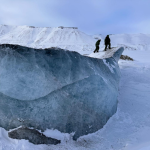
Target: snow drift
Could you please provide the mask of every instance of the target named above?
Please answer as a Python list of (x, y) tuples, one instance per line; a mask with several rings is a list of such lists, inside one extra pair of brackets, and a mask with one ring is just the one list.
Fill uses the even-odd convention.
[(123, 51), (123, 48), (119, 48), (116, 52), (114, 52), (110, 58), (100, 59), (83, 56), (76, 52), (67, 51), (58, 48), (44, 49), (45, 50), (31, 48), (15, 45), (4, 44), (0, 46), (0, 119), (0, 126), (7, 130), (15, 128), (20, 126), (31, 127), (42, 130), (49, 128), (58, 129), (59, 131), (68, 133), (75, 132), (74, 139), (86, 134), (94, 132), (103, 127), (111, 116), (116, 112), (117, 106), (118, 85), (120, 77), (120, 72), (118, 64), (118, 60)]

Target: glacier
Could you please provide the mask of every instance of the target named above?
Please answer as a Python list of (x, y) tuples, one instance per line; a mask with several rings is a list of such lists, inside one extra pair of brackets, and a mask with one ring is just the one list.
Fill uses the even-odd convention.
[(123, 51), (123, 47), (119, 48), (111, 53), (108, 58), (101, 59), (84, 56), (76, 52), (64, 50), (59, 48), (37, 49), (17, 45), (3, 44), (0, 47), (0, 126), (7, 130), (16, 128), (20, 126), (29, 127), (43, 131), (47, 129), (56, 129), (62, 132), (69, 133), (74, 133), (73, 137), (75, 140), (81, 136), (89, 133), (93, 133), (103, 127), (111, 116), (116, 112), (117, 108), (118, 87), (120, 76), (120, 72), (118, 64), (118, 61)]

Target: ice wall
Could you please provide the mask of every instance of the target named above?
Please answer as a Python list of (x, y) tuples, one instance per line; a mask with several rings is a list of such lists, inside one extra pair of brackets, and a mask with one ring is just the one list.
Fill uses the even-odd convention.
[(68, 133), (75, 132), (74, 139), (76, 139), (80, 136), (94, 132), (103, 127), (111, 116), (116, 112), (117, 106), (118, 85), (120, 77), (119, 67), (117, 62), (124, 49), (120, 48), (109, 58), (103, 59), (99, 59), (83, 56), (76, 52), (72, 52), (54, 48), (41, 50), (42, 49), (36, 49), (14, 45), (4, 44), (0, 46), (0, 126), (6, 129), (12, 129), (22, 125), (28, 127), (32, 127), (36, 129), (44, 130), (48, 128), (58, 129), (62, 132), (66, 132)]

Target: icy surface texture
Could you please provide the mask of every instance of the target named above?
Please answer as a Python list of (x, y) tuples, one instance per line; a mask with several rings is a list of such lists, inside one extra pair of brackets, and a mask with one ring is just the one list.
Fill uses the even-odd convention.
[(61, 49), (52, 48), (43, 50), (30, 48), (14, 45), (5, 45), (0, 45), (0, 126), (6, 129), (12, 129), (22, 125), (28, 127), (32, 127), (36, 129), (44, 130), (48, 128), (58, 129), (59, 131), (68, 133), (75, 132), (74, 139), (76, 139), (80, 136), (88, 134), (96, 131), (104, 126), (109, 118), (116, 112), (117, 106), (118, 85), (120, 77), (120, 70), (117, 62), (124, 49), (120, 47), (112, 57), (104, 59), (99, 59), (83, 56), (76, 52), (65, 51)]

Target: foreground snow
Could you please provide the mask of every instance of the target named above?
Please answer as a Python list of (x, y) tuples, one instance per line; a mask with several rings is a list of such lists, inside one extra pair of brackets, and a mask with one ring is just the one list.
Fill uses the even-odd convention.
[(150, 100), (149, 102), (150, 96), (150, 62), (149, 58), (150, 54), (150, 48), (143, 51), (139, 50), (133, 51), (129, 50), (125, 50), (123, 54), (131, 57), (136, 61), (126, 61), (120, 60), (119, 63), (121, 70), (122, 78), (121, 78), (119, 94), (118, 101), (119, 99), (117, 113), (112, 117), (110, 119), (104, 127), (104, 128), (100, 130), (95, 133), (87, 135), (82, 137), (76, 142), (72, 140), (72, 135), (64, 134), (59, 132), (55, 130), (48, 130), (44, 132), (48, 136), (52, 136), (62, 140), (61, 144), (56, 146), (50, 145), (34, 145), (25, 140), (15, 140), (8, 138), (7, 133), (4, 129), (0, 128), (0, 150), (19, 150), (17, 149), (24, 150), (65, 150), (63, 149), (70, 150), (129, 150), (149, 150), (150, 148)]

